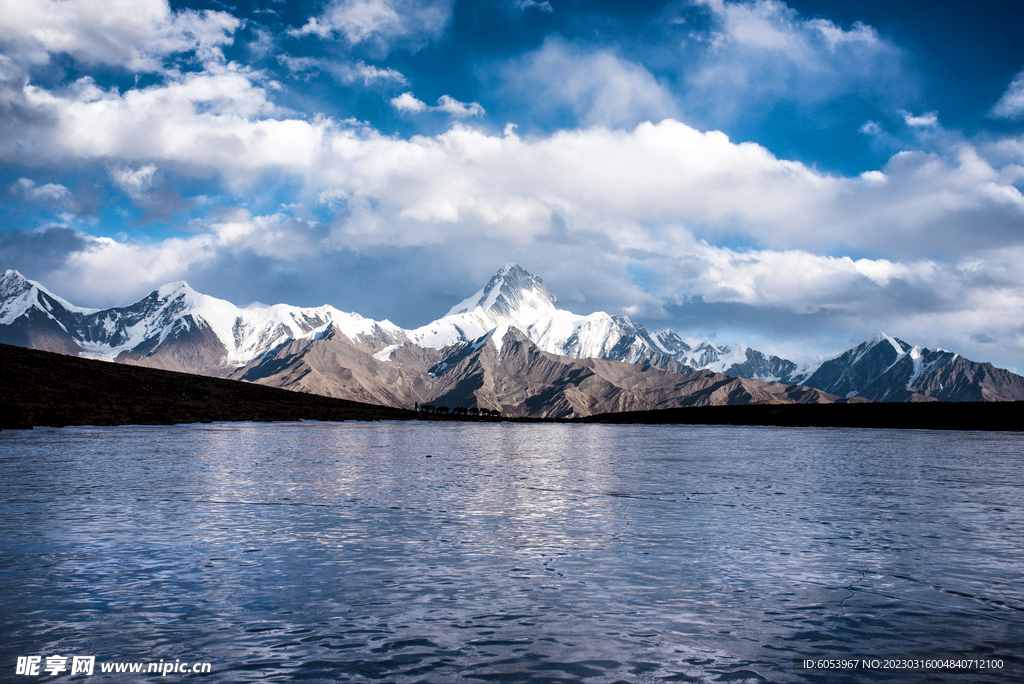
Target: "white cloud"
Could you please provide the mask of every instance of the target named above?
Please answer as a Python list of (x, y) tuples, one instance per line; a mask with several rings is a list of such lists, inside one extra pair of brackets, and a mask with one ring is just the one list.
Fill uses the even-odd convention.
[(919, 128), (931, 128), (938, 126), (938, 117), (937, 112), (931, 112), (917, 116), (905, 111), (900, 113), (902, 114), (907, 125)]
[(856, 23), (847, 29), (823, 18), (806, 19), (780, 0), (752, 0), (748, 2), (733, 2), (725, 0), (695, 0), (707, 11), (710, 25), (703, 30), (691, 30), (688, 44), (691, 56), (680, 76), (689, 88), (685, 98), (685, 107), (692, 117), (698, 115), (721, 124), (764, 112), (770, 103), (782, 101), (807, 106), (827, 102), (848, 93), (885, 103), (886, 107), (906, 101), (917, 93), (917, 85), (904, 66), (906, 60), (902, 51), (867, 25)]
[(423, 102), (419, 100), (410, 92), (406, 92), (391, 99), (391, 105), (400, 111), (415, 113), (421, 112), (427, 110), (428, 106)]
[(233, 65), (213, 65), (205, 71), (173, 77), (165, 84), (122, 92), (98, 88), (92, 80), (84, 77), (62, 94), (29, 85), (23, 86), (18, 103), (36, 125), (11, 125), (0, 139), (0, 159), (30, 159), (48, 156), (54, 159), (88, 159), (151, 163), (173, 162), (183, 169), (216, 169), (230, 181), (249, 171), (270, 166), (308, 168), (324, 130), (333, 124), (319, 118), (312, 121), (274, 117), (284, 113), (269, 100), (266, 90), (255, 82), (254, 73)]
[(476, 117), (481, 116), (485, 113), (483, 107), (478, 103), (463, 103), (447, 95), (442, 95), (439, 99), (436, 109), (460, 118), (465, 117)]
[(860, 133), (865, 135), (876, 136), (882, 133), (884, 131), (877, 122), (870, 120), (862, 125), (859, 129)]
[(30, 63), (47, 63), (51, 54), (67, 53), (86, 63), (122, 66), (130, 70), (145, 72), (160, 72), (168, 55), (194, 51), (202, 62), (221, 59), (221, 46), (232, 43), (232, 34), (241, 25), (239, 20), (224, 12), (188, 10), (173, 12), (166, 0), (0, 0), (0, 43), (7, 51)]
[[(266, 172), (286, 173), (304, 179), (306, 194), (334, 199), (336, 206), (358, 206), (354, 199), (365, 198), (384, 224), (373, 231), (355, 231), (361, 242), (443, 241), (450, 232), (417, 225), (450, 223), (527, 240), (550, 231), (553, 217), (625, 240), (636, 225), (650, 226), (667, 239), (680, 227), (709, 241), (731, 236), (772, 249), (829, 250), (840, 244), (854, 249), (900, 254), (968, 251), (1014, 241), (1024, 210), (1024, 198), (1012, 184), (1019, 175), (992, 165), (972, 146), (962, 143), (945, 154), (899, 153), (882, 170), (852, 178), (829, 175), (775, 156), (755, 143), (735, 143), (719, 132), (703, 133), (674, 120), (641, 124), (629, 132), (598, 127), (524, 140), (511, 133), (495, 136), (458, 126), (439, 136), (402, 139), (383, 135), (369, 127), (322, 118), (293, 119), (274, 106), (251, 72), (230, 65), (181, 76), (167, 84), (122, 93), (102, 90), (85, 78), (62, 94), (25, 84), (21, 106), (47, 125), (12, 128), (0, 144), (2, 159), (55, 162), (92, 159), (121, 168), (173, 167), (177, 174), (219, 175), (235, 188), (246, 187)], [(412, 112), (427, 106), (408, 93), (393, 103)]]
[(149, 164), (134, 170), (129, 167), (124, 167), (112, 170), (111, 175), (114, 183), (131, 197), (137, 199), (144, 196), (146, 192), (152, 188), (154, 179), (157, 169), (155, 165)]
[(294, 75), (305, 80), (315, 75), (321, 71), (328, 71), (338, 82), (348, 85), (361, 81), (363, 85), (369, 87), (374, 85), (392, 83), (402, 85), (408, 84), (404, 75), (392, 68), (382, 68), (367, 64), (361, 60), (349, 61), (332, 60), (309, 57), (297, 57), (284, 53), (277, 56), (277, 61), (283, 65)]
[(855, 46), (877, 49), (884, 47), (884, 43), (873, 28), (857, 22), (848, 31), (825, 19), (802, 19), (795, 11), (779, 0), (754, 0), (750, 2), (732, 2), (725, 0), (696, 0), (694, 4), (706, 6), (717, 20), (717, 30), (720, 37), (719, 46), (723, 46), (723, 42), (779, 53), (779, 57), (795, 61), (808, 60), (808, 68), (814, 68), (822, 59), (822, 47), (831, 53), (844, 48)]
[(125, 302), (125, 297), (140, 297), (165, 283), (181, 279), (193, 268), (214, 257), (217, 249), (215, 238), (207, 233), (187, 238), (170, 238), (154, 244), (149, 244), (132, 241), (120, 242), (107, 237), (80, 236), (86, 241), (86, 249), (72, 253), (65, 263), (47, 275), (45, 284), (56, 292), (75, 293), (71, 296), (80, 301)]
[(884, 296), (886, 287), (894, 280), (916, 281), (917, 286), (930, 289), (937, 269), (933, 262), (925, 261), (909, 265), (884, 259), (857, 259), (820, 255), (801, 250), (758, 250), (742, 252), (701, 243), (676, 248), (675, 257), (692, 275), (687, 281), (676, 284), (676, 291), (701, 296), (706, 302), (725, 302), (782, 308), (801, 313), (813, 313), (823, 309), (851, 312), (877, 305), (878, 299)]
[(281, 212), (265, 216), (252, 216), (246, 209), (236, 208), (220, 212), (216, 215), (194, 225), (193, 229), (206, 229), (214, 236), (217, 246), (235, 251), (246, 250), (261, 257), (271, 257), (277, 260), (292, 261), (315, 254), (322, 247), (327, 234), (326, 227), (316, 223), (302, 220)]
[(35, 201), (41, 201), (51, 203), (58, 203), (71, 197), (70, 191), (64, 186), (60, 184), (48, 183), (40, 186), (30, 179), (22, 177), (10, 186), (11, 192)]
[(579, 47), (556, 38), (549, 39), (537, 50), (510, 61), (501, 69), (499, 90), (506, 99), (522, 102), (524, 106), (534, 108), (529, 112), (539, 119), (552, 118), (556, 124), (562, 124), (558, 117), (567, 114), (582, 125), (631, 126), (645, 120), (660, 120), (677, 114), (673, 96), (641, 65), (621, 58), (611, 51)]
[(485, 112), (484, 108), (478, 103), (463, 103), (447, 95), (442, 95), (438, 100), (438, 106), (430, 107), (415, 97), (412, 92), (406, 92), (390, 100), (392, 106), (400, 111), (410, 113), (418, 113), (430, 110), (444, 112), (458, 118), (483, 116)]
[(285, 53), (281, 53), (276, 56), (276, 60), (292, 74), (300, 78), (306, 79), (318, 73), (321, 69), (322, 60), (310, 57), (298, 57)]
[(360, 61), (344, 63), (331, 63), (326, 67), (340, 82), (349, 83), (360, 81), (367, 86), (389, 83), (404, 85), (408, 83), (406, 77), (395, 69), (389, 68), (379, 68)]
[(333, 0), (319, 17), (311, 17), (303, 27), (293, 32), (296, 35), (315, 35), (323, 39), (330, 39), (337, 35), (343, 36), (351, 45), (371, 44), (384, 54), (397, 45), (417, 49), (442, 35), (450, 22), (454, 0)]
[(1024, 117), (1024, 71), (1020, 71), (1015, 77), (1005, 92), (1000, 99), (994, 106), (990, 112), (991, 116), (1011, 119)]

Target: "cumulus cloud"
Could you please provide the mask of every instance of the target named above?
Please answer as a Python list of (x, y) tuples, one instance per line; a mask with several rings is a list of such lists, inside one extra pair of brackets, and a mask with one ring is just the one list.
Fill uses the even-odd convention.
[(233, 208), (220, 211), (203, 221), (197, 223), (195, 227), (203, 227), (212, 234), (218, 247), (234, 250), (246, 250), (258, 256), (271, 257), (277, 260), (290, 261), (311, 256), (321, 249), (327, 236), (327, 228), (319, 223), (303, 220), (282, 212), (264, 216), (252, 216), (249, 211), (241, 208)]
[(415, 97), (412, 92), (406, 92), (390, 100), (393, 107), (400, 111), (410, 113), (418, 113), (431, 110), (443, 112), (458, 118), (483, 116), (485, 112), (484, 108), (478, 103), (463, 103), (447, 95), (442, 95), (438, 100), (438, 105), (432, 108)]
[(134, 198), (139, 198), (152, 188), (157, 169), (155, 165), (149, 164), (133, 170), (129, 166), (111, 170), (111, 176), (115, 185)]
[[(681, 228), (710, 241), (730, 237), (774, 249), (830, 250), (837, 246), (896, 254), (948, 254), (1016, 242), (1024, 205), (1013, 174), (993, 166), (972, 146), (963, 143), (944, 153), (899, 153), (880, 171), (850, 178), (828, 174), (776, 156), (757, 144), (733, 142), (721, 132), (703, 132), (671, 119), (656, 124), (644, 123), (628, 131), (596, 127), (525, 140), (510, 131), (498, 137), (458, 125), (439, 136), (404, 139), (384, 135), (367, 126), (324, 119), (291, 119), (274, 105), (252, 73), (229, 65), (176, 78), (168, 84), (120, 93), (101, 89), (86, 78), (62, 94), (24, 85), (24, 105), (51, 123), (38, 130), (17, 129), (0, 146), (2, 157), (18, 161), (28, 152), (34, 161), (118, 160), (138, 173), (151, 165), (186, 174), (219, 174), (232, 188), (248, 187), (268, 171), (302, 177), (306, 192), (345, 210), (336, 225), (362, 242), (405, 244), (446, 238), (452, 226), (503, 233), (521, 241), (549, 231), (556, 215), (568, 222), (627, 236), (638, 225), (654, 226), (664, 237)], [(427, 106), (408, 93), (393, 104), (414, 111)], [(449, 102), (456, 111), (472, 114), (472, 107)]]
[(991, 110), (990, 115), (995, 117), (1012, 119), (1024, 117), (1024, 71), (1018, 73), (1000, 99)]
[(780, 0), (752, 0), (748, 2), (734, 2), (727, 0), (698, 0), (694, 3), (707, 13), (707, 22), (687, 22), (680, 25), (687, 32), (687, 47), (691, 57), (680, 75), (688, 87), (685, 103), (687, 111), (721, 123), (752, 115), (759, 116), (769, 103), (782, 101), (803, 106), (814, 106), (851, 93), (883, 103), (886, 108), (912, 100), (918, 92), (917, 84), (905, 68), (906, 58), (901, 49), (878, 34), (874, 28), (858, 22), (846, 29), (824, 18), (805, 18)]
[(296, 57), (283, 52), (275, 58), (294, 76), (303, 80), (307, 80), (325, 70), (339, 83), (349, 85), (359, 82), (368, 87), (383, 84), (393, 84), (404, 85), (408, 83), (404, 75), (392, 68), (382, 68), (367, 64), (361, 60), (343, 61), (310, 57)]
[(205, 71), (174, 76), (167, 83), (121, 93), (115, 89), (105, 90), (86, 77), (60, 93), (25, 84), (18, 95), (20, 109), (34, 126), (14, 125), (7, 127), (8, 136), (0, 142), (0, 158), (19, 161), (101, 159), (147, 162), (172, 161), (185, 168), (218, 168), (230, 180), (238, 171), (271, 165), (308, 167), (324, 129), (332, 125), (323, 120), (308, 121), (274, 117), (283, 115), (251, 72), (235, 65), (213, 65)]
[(311, 57), (297, 57), (284, 52), (275, 56), (278, 63), (285, 67), (290, 74), (301, 79), (308, 79), (321, 71), (322, 60)]
[(676, 107), (671, 93), (642, 65), (624, 59), (609, 50), (577, 46), (558, 38), (547, 39), (540, 48), (508, 62), (500, 69), (498, 91), (508, 100), (523, 102), (531, 118), (546, 124), (577, 125), (631, 126), (646, 120), (659, 120), (676, 115)]
[(447, 95), (442, 95), (438, 101), (437, 109), (457, 117), (475, 117), (482, 116), (485, 112), (483, 107), (478, 103), (463, 103)]
[(8, 188), (12, 194), (26, 198), (33, 201), (41, 201), (45, 203), (61, 203), (71, 197), (71, 192), (64, 186), (60, 184), (48, 183), (41, 185), (36, 184), (32, 179), (21, 177)]
[(412, 92), (406, 92), (391, 99), (391, 103), (394, 108), (404, 112), (418, 113), (428, 109), (428, 105), (416, 98)]
[(8, 54), (32, 64), (46, 63), (53, 54), (66, 53), (85, 63), (121, 66), (133, 71), (154, 72), (163, 70), (165, 59), (171, 55), (194, 51), (201, 62), (222, 58), (221, 47), (231, 43), (233, 34), (242, 22), (226, 12), (185, 10), (173, 12), (166, 0), (0, 0), (0, 44)]
[(302, 28), (292, 31), (296, 35), (315, 35), (323, 39), (331, 39), (339, 35), (352, 45), (366, 44), (384, 55), (397, 46), (417, 49), (442, 36), (451, 19), (454, 0), (337, 0), (331, 2), (320, 16), (310, 18)]
[(408, 82), (405, 76), (397, 70), (390, 68), (382, 68), (367, 64), (360, 60), (349, 62), (330, 61), (325, 64), (324, 68), (341, 83), (349, 84), (360, 81), (366, 86), (394, 84), (399, 85), (406, 85)]
[(902, 114), (907, 125), (912, 127), (921, 128), (932, 128), (938, 126), (938, 117), (937, 112), (931, 112), (917, 116), (905, 111), (900, 114)]

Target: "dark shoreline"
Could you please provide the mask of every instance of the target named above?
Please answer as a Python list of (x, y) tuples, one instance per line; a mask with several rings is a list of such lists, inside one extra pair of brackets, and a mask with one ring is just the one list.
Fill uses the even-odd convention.
[(414, 411), (330, 398), (238, 381), (87, 359), (0, 344), (0, 429), (24, 429), (40, 426), (97, 425), (159, 425), (229, 421), (368, 420), (409, 420), (419, 417)]
[(974, 403), (899, 403), (781, 404), (692, 407), (636, 412), (603, 414), (568, 420), (430, 414), (297, 392), (250, 383), (88, 359), (0, 344), (0, 429), (30, 429), (36, 426), (111, 425), (158, 425), (242, 421), (277, 421), (412, 420), (473, 422), (525, 422), (635, 424), (738, 425), (1020, 431), (1019, 412), (1024, 402)]

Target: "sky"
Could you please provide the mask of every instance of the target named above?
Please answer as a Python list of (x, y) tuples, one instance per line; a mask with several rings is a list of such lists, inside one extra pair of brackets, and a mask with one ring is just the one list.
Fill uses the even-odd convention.
[(129, 304), (166, 282), (185, 280), (197, 291), (237, 303), (326, 304), (409, 328), (428, 323), (479, 288), (507, 261), (542, 277), (568, 311), (627, 315), (655, 331), (670, 328), (690, 341), (740, 342), (799, 361), (836, 353), (882, 330), (913, 343), (1024, 372), (1024, 7), (1015, 2), (781, 0), (322, 0), (318, 1), (0, 0), (0, 269), (14, 268), (75, 304), (94, 308)]

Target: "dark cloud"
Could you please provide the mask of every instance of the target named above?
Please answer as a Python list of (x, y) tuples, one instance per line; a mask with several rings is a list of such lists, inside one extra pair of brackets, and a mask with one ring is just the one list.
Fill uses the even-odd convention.
[[(70, 228), (54, 226), (30, 232), (16, 231), (0, 231), (0, 270), (11, 268), (17, 270), (30, 279), (43, 279), (46, 273), (59, 268), (72, 254), (85, 250), (87, 246), (87, 240), (80, 234)], [(73, 293), (56, 293), (68, 299), (73, 297)]]

